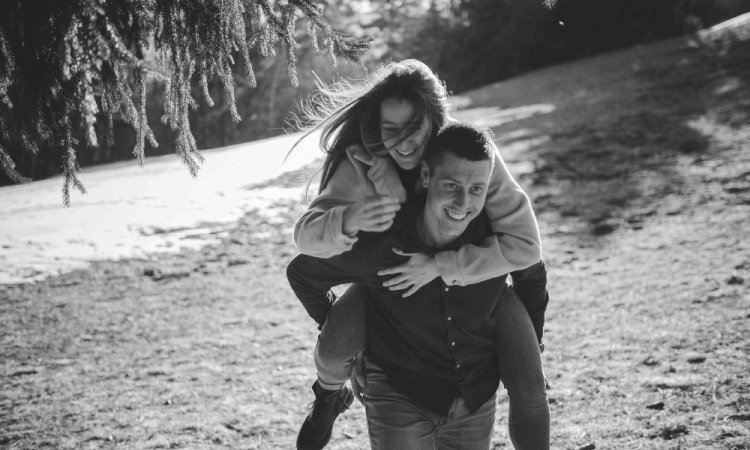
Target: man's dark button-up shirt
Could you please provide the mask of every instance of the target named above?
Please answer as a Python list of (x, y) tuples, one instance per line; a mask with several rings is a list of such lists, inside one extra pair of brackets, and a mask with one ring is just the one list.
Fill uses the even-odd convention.
[(327, 259), (299, 255), (295, 261), (292, 288), (305, 306), (330, 303), (329, 288), (339, 284), (357, 282), (367, 286), (367, 358), (383, 369), (396, 389), (421, 404), (439, 413), (446, 413), (454, 399), (459, 396), (463, 398), (469, 410), (473, 412), (493, 395), (499, 384), (495, 346), (495, 311), (498, 298), (502, 290), (507, 288), (505, 276), (466, 286), (447, 286), (439, 276), (408, 298), (402, 298), (403, 291), (391, 291), (381, 285), (388, 278), (379, 276), (376, 271), (406, 262), (409, 258), (393, 253), (393, 247), (408, 252), (434, 253), (439, 250), (456, 249), (467, 244), (477, 244), (492, 233), (488, 220), (483, 214), (471, 222), (463, 234), (450, 246), (440, 249), (428, 248), (416, 234), (416, 219), (423, 206), (423, 199), (417, 199), (403, 207), (393, 227), (386, 233), (362, 237), (352, 250)]

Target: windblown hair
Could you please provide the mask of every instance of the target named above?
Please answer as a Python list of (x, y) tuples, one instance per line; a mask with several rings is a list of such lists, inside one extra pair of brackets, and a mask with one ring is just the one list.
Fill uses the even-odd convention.
[(425, 151), (423, 159), (431, 171), (441, 162), (443, 155), (449, 153), (459, 158), (471, 161), (479, 161), (490, 160), (494, 164), (495, 160), (494, 151), (495, 147), (493, 143), (494, 136), (491, 130), (465, 122), (452, 122), (445, 125), (430, 142)]
[(380, 68), (368, 78), (358, 83), (339, 82), (327, 87), (319, 83), (318, 90), (301, 109), (301, 117), (296, 126), (309, 130), (293, 147), (315, 130), (322, 128), (320, 146), (327, 154), (322, 171), (320, 191), (324, 189), (339, 165), (346, 157), (345, 150), (351, 144), (361, 144), (372, 154), (380, 156), (387, 154), (380, 132), (380, 107), (383, 100), (390, 98), (410, 101), (414, 107), (413, 116), (404, 130), (399, 130), (402, 140), (418, 129), (426, 116), (431, 126), (431, 138), (446, 123), (450, 106), (445, 86), (425, 64), (415, 59), (410, 59), (395, 63), (391, 63)]

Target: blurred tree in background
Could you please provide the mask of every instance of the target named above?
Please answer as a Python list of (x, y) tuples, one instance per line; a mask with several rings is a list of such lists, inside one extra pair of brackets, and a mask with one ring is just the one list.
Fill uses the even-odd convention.
[[(0, 24), (0, 166), (7, 177), (14, 182), (29, 181), (16, 167), (16, 162), (26, 154), (34, 177), (48, 175), (51, 167), (61, 166), (65, 178), (63, 193), (64, 202), (68, 205), (71, 187), (86, 192), (76, 174), (80, 169), (79, 155), (97, 154), (96, 148), (104, 147), (103, 154), (86, 158), (91, 162), (112, 160), (116, 119), (136, 130), (131, 151), (143, 163), (146, 142), (157, 148), (157, 140), (148, 119), (149, 101), (156, 97), (152, 79), (163, 86), (161, 98), (161, 121), (174, 143), (174, 149), (194, 175), (202, 159), (190, 126), (190, 112), (198, 108), (198, 98), (211, 107), (220, 97), (217, 119), (227, 114), (235, 123), (241, 119), (236, 101), (236, 85), (254, 88), (259, 80), (254, 69), (268, 67), (261, 58), (275, 56), (280, 50), (286, 54), (286, 65), (275, 65), (271, 74), (263, 70), (263, 81), (270, 77), (276, 83), (281, 74), (297, 86), (297, 49), (305, 35), (308, 49), (317, 50), (329, 56), (329, 65), (337, 55), (355, 61), (370, 41), (354, 38), (333, 30), (317, 5), (310, 0), (287, 0), (283, 2), (268, 0), (147, 0), (115, 1), (97, 0), (57, 1), (4, 1)], [(299, 29), (298, 18), (304, 18), (306, 27)], [(100, 147), (100, 137), (106, 138)]]
[[(290, 112), (297, 111), (297, 105), (315, 89), (317, 79), (327, 84), (338, 78), (362, 78), (365, 74), (364, 64), (368, 55), (360, 55), (357, 62), (345, 59), (334, 65), (329, 58), (321, 58), (310, 40), (300, 40), (296, 50), (297, 82), (294, 86), (286, 80), (287, 62), (281, 58), (263, 58), (259, 56), (252, 57), (259, 88), (253, 88), (243, 80), (237, 67), (236, 74), (237, 88), (235, 93), (238, 111), (245, 120), (238, 122), (231, 121), (228, 105), (218, 98), (216, 107), (210, 108), (202, 103), (190, 119), (199, 148), (210, 148), (244, 142), (282, 134), (285, 120), (289, 118)], [(331, 1), (330, 5), (324, 5), (321, 11), (327, 21), (348, 34), (363, 37), (364, 33), (356, 22), (358, 16), (356, 2), (345, 2)], [(221, 85), (217, 82), (211, 86), (211, 91), (221, 92)], [(306, 32), (301, 23), (297, 31), (300, 36)]]
[(409, 27), (401, 32), (404, 37), (392, 51), (397, 58), (412, 57), (421, 59), (433, 68), (453, 92), (459, 92), (516, 75), (529, 70), (572, 59), (635, 44), (642, 43), (695, 31), (696, 27), (708, 26), (750, 10), (750, 0), (561, 0), (543, 2), (535, 0), (430, 0), (429, 7), (418, 20), (401, 17), (398, 23)]
[[(0, 185), (27, 176), (36, 179), (58, 173), (62, 165), (67, 189), (76, 183), (76, 167), (140, 156), (177, 151), (194, 171), (201, 156), (195, 150), (233, 144), (280, 134), (290, 111), (315, 88), (316, 77), (327, 83), (338, 77), (360, 77), (380, 63), (418, 57), (434, 69), (452, 91), (457, 93), (519, 74), (529, 70), (622, 47), (692, 32), (750, 10), (749, 0), (319, 0), (315, 7), (311, 0), (159, 0), (47, 2), (6, 1), (8, 13), (0, 17), (0, 160), (8, 178), (0, 177)], [(343, 55), (343, 65), (316, 55), (317, 48), (329, 55)], [(359, 64), (347, 64), (369, 45), (371, 50), (359, 56)], [(146, 146), (152, 133), (160, 147)], [(273, 56), (285, 52), (286, 58)]]

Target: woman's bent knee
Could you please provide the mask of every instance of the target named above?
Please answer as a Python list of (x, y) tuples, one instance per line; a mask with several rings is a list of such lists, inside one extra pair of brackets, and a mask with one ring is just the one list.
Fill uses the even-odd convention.
[(362, 350), (365, 343), (364, 296), (361, 291), (362, 286), (353, 284), (334, 302), (320, 334), (316, 346), (314, 356), (319, 373), (325, 372), (336, 378), (347, 377), (354, 359)]

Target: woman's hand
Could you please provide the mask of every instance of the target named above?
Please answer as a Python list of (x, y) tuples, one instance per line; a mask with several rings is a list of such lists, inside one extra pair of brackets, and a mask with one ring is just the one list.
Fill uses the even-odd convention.
[(347, 207), (343, 215), (342, 231), (349, 236), (355, 236), (359, 231), (374, 232), (381, 232), (387, 230), (392, 225), (396, 212), (401, 208), (397, 198), (386, 196), (369, 196)]
[(397, 290), (408, 289), (401, 297), (409, 297), (431, 281), (439, 276), (439, 268), (434, 257), (419, 253), (407, 254), (398, 249), (394, 248), (393, 251), (398, 254), (404, 256), (410, 256), (409, 261), (401, 265), (378, 271), (378, 275), (396, 275), (383, 283), (383, 286), (389, 288), (389, 290)]

